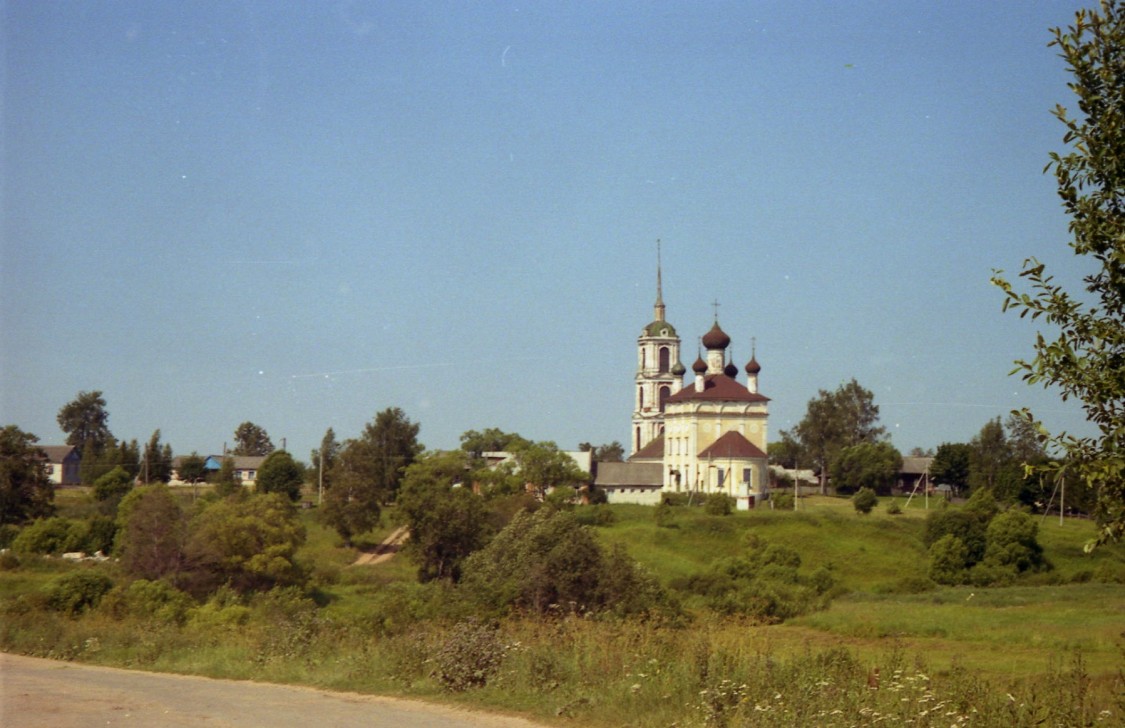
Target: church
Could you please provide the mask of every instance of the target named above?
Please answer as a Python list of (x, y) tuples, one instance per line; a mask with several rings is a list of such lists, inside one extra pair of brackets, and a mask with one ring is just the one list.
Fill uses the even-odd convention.
[(733, 497), (739, 510), (751, 509), (768, 495), (768, 464), (766, 452), (769, 399), (759, 392), (760, 366), (754, 354), (745, 366), (745, 383), (740, 381), (741, 371), (726, 354), (732, 340), (720, 327), (716, 313), (714, 325), (700, 339), (701, 348), (689, 378), (681, 359), (681, 341), (674, 326), (666, 319), (659, 260), (653, 320), (642, 329), (638, 342), (630, 457), (626, 463), (599, 463), (595, 485), (606, 493), (609, 503), (658, 504), (664, 493), (680, 493), (697, 497), (720, 492)]

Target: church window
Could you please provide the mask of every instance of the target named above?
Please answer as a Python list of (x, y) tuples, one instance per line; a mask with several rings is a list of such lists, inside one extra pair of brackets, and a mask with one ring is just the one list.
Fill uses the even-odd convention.
[(665, 405), (666, 401), (671, 394), (670, 387), (666, 386), (661, 386), (659, 389), (659, 409), (662, 413), (665, 409)]
[(643, 387), (638, 387), (638, 409), (643, 410), (645, 405), (644, 398), (644, 391)]
[(743, 473), (742, 478), (743, 482), (749, 485), (752, 485), (752, 468), (743, 468)]
[(642, 370), (647, 368), (647, 349), (642, 347), (641, 352), (641, 366)]
[(667, 373), (670, 369), (670, 351), (668, 347), (660, 347), (658, 355), (659, 357), (659, 373)]

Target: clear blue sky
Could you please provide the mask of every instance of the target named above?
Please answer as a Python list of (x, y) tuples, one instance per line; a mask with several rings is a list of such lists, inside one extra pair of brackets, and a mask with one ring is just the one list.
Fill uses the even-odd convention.
[(347, 439), (388, 405), (404, 408), (429, 448), (456, 448), (461, 431), (494, 426), (572, 448), (580, 441), (628, 443), (638, 333), (653, 315), (656, 239), (662, 239), (667, 316), (684, 338), (686, 365), (711, 322), (714, 299), (740, 365), (756, 336), (762, 392), (771, 397), (770, 439), (802, 418), (808, 399), (853, 377), (872, 392), (899, 449), (969, 440), (987, 420), (1028, 404), (1054, 429), (1089, 432), (1078, 408), (1008, 375), (1014, 359), (1030, 355), (1034, 326), (1000, 310), (1001, 294), (988, 283), (993, 267), (1015, 273), (1026, 256), (1037, 255), (1069, 286), (1081, 280), (1052, 178), (1041, 173), (1064, 131), (1049, 109), (1072, 101), (1047, 28), (1072, 22), (1076, 2), (605, 2), (463, 3), (367, 2), (5, 2), (3, 12), (3, 213), (0, 267), (0, 424), (16, 424), (50, 444), (64, 441), (55, 413), (81, 390), (103, 390), (115, 436), (143, 441), (158, 427), (177, 454), (219, 452), (238, 424), (251, 419), (304, 460), (328, 427)]

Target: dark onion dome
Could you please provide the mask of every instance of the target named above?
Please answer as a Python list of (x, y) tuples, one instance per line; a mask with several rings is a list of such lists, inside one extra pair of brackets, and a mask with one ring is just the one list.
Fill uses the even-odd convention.
[(710, 331), (702, 337), (702, 345), (709, 350), (724, 349), (729, 345), (731, 340), (729, 336), (721, 329), (716, 321)]
[(752, 375), (756, 375), (760, 373), (761, 369), (761, 365), (757, 362), (756, 357), (752, 356), (751, 360), (746, 364), (745, 369), (748, 374)]
[(733, 362), (728, 362), (723, 371), (726, 376), (733, 378), (737, 377), (738, 373), (738, 369), (736, 365), (733, 364)]
[(684, 375), (686, 372), (686, 368), (681, 362), (677, 361), (672, 367), (670, 371), (673, 375), (680, 376)]
[(706, 373), (708, 366), (706, 362), (700, 357), (697, 357), (697, 360), (693, 364), (692, 368), (694, 372), (701, 374)]
[(656, 320), (647, 325), (643, 330), (642, 336), (657, 338), (674, 338), (677, 336), (675, 328), (671, 324), (666, 321)]

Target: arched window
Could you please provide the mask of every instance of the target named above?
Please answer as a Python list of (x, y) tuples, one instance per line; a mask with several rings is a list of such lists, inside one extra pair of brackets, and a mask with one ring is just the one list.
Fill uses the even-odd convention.
[(638, 387), (638, 410), (644, 410), (645, 403), (644, 402), (644, 391), (643, 387)]
[(634, 453), (641, 449), (641, 430), (638, 426), (635, 430), (635, 434)]
[(666, 385), (659, 388), (659, 409), (662, 413), (665, 408), (665, 403), (668, 398), (671, 394), (669, 386)]
[(643, 370), (647, 368), (647, 348), (643, 347), (641, 349), (641, 369)]
[(659, 350), (658, 357), (659, 355), (659, 373), (667, 373), (670, 369), (670, 351), (668, 347), (662, 346)]

